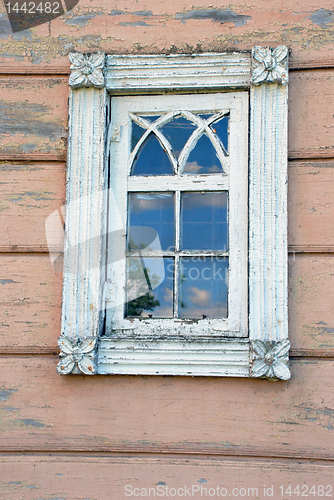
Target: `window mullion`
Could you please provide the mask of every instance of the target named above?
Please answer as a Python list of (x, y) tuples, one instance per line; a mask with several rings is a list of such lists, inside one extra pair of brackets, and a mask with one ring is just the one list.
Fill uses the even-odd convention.
[(180, 191), (176, 191), (175, 194), (175, 247), (176, 255), (175, 253), (174, 272), (174, 317), (178, 317), (179, 288), (179, 262), (180, 240), (180, 228), (181, 212), (180, 214), (181, 206), (181, 196)]

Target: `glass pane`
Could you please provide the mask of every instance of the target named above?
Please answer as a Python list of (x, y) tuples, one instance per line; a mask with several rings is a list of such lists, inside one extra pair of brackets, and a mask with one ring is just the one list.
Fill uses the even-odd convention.
[(174, 175), (173, 168), (167, 155), (156, 136), (151, 132), (140, 149), (134, 160), (132, 168), (132, 175)]
[(149, 258), (131, 257), (127, 259), (127, 292), (126, 317), (140, 317), (169, 318), (173, 318), (173, 288), (174, 262), (172, 258)]
[(131, 140), (131, 152), (132, 152), (134, 148), (145, 132), (146, 130), (138, 125), (137, 123), (133, 122), (132, 121)]
[(150, 116), (144, 115), (139, 115), (146, 120), (151, 123), (157, 120), (162, 116), (160, 115), (154, 115)]
[(204, 120), (205, 121), (211, 117), (212, 117), (212, 113), (208, 114), (199, 114), (198, 116)]
[[(137, 248), (141, 248), (147, 251), (152, 250), (174, 250), (174, 193), (129, 193), (129, 209), (127, 235), (128, 241), (128, 250), (133, 251)], [(156, 236), (152, 241), (152, 233), (151, 228), (157, 232)], [(140, 227), (142, 227), (142, 235), (140, 232)]]
[(224, 116), (224, 117), (210, 125), (210, 127), (214, 133), (218, 136), (224, 147), (227, 153), (228, 149), (228, 132), (229, 118), (228, 116)]
[(184, 173), (191, 174), (199, 174), (218, 173), (223, 172), (223, 170), (215, 149), (210, 140), (204, 133), (198, 141), (196, 145), (190, 154), (187, 161), (184, 169)]
[(179, 317), (185, 319), (227, 318), (228, 310), (227, 298), (228, 294), (228, 257), (186, 257), (180, 259), (180, 286)]
[(224, 191), (222, 192), (213, 192), (181, 193), (181, 250), (187, 250), (228, 251), (228, 217), (227, 213), (228, 207), (228, 193)]
[(181, 151), (189, 138), (193, 132), (197, 127), (193, 123), (181, 116), (177, 116), (171, 121), (164, 125), (160, 130), (169, 141), (173, 149), (173, 154), (176, 159), (178, 158)]

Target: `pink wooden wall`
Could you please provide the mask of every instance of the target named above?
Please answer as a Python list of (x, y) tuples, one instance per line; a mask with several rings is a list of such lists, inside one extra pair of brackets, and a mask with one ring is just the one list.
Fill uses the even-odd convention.
[[(168, 1), (154, 0), (81, 0), (72, 12), (49, 23), (12, 36), (4, 20), (0, 27), (0, 295), (0, 500), (61, 499), (119, 500), (126, 497), (124, 487), (156, 488), (160, 480), (171, 488), (190, 486), (240, 488), (258, 487), (258, 498), (264, 498), (263, 486), (274, 486), (274, 499), (282, 498), (278, 486), (329, 485), (334, 483), (334, 77), (334, 24), (333, 3), (328, 0), (280, 0), (224, 1), (202, 0), (195, 5), (191, 0)], [(105, 51), (111, 53), (189, 53), (203, 51), (249, 50), (253, 45), (276, 46), (283, 43), (291, 47), (289, 99), (289, 244), (290, 254), (289, 295), (292, 381), (271, 383), (263, 380), (171, 377), (62, 377), (56, 374), (58, 336), (60, 332), (61, 278), (50, 265), (44, 231), (45, 217), (64, 203), (65, 189), (69, 51)]]

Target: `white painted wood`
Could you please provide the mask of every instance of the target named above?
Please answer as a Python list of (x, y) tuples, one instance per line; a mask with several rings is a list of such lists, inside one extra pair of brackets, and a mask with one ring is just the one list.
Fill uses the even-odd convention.
[(70, 71), (69, 84), (73, 89), (78, 88), (85, 87), (104, 88), (105, 84), (103, 72), (105, 61), (105, 54), (100, 52), (92, 54), (84, 54), (76, 52), (68, 54), (71, 62)]
[[(190, 329), (199, 336), (213, 328), (228, 337), (248, 337), (247, 276), (248, 176), (248, 95), (245, 91), (235, 93), (161, 96), (125, 97), (113, 97), (111, 121), (121, 128), (120, 141), (110, 145), (111, 159), (110, 181), (118, 206), (124, 229), (127, 219), (127, 183), (130, 191), (148, 191), (175, 190), (177, 207), (176, 218), (179, 222), (179, 190), (203, 191), (207, 185), (210, 190), (229, 190), (229, 254), (228, 318), (210, 320), (192, 321), (190, 326), (185, 326), (186, 322), (179, 319), (155, 319), (137, 322), (129, 319), (123, 319), (126, 299), (124, 292), (118, 292), (118, 299), (114, 307), (109, 306), (106, 312), (106, 335), (112, 335), (115, 329), (133, 333), (133, 324), (141, 334), (152, 334), (162, 328), (165, 335), (173, 335), (184, 327)], [(181, 111), (183, 115), (192, 116), (192, 120), (203, 128), (207, 128), (209, 121), (198, 120), (193, 113), (213, 113), (213, 121), (225, 114), (230, 113), (229, 134), (230, 149), (228, 174), (190, 175), (183, 178), (180, 171), (177, 175), (163, 176), (127, 177), (131, 170), (131, 164), (135, 155), (130, 153), (131, 119), (138, 113), (150, 115), (153, 113), (165, 115), (156, 124), (162, 124)], [(116, 261), (114, 254), (117, 243), (110, 241), (108, 262), (114, 262), (108, 267), (107, 276), (114, 275), (121, 291), (126, 288), (125, 265), (125, 236), (122, 245), (124, 256)], [(110, 213), (108, 234), (112, 236), (116, 231), (114, 217)], [(176, 240), (175, 267), (178, 272), (178, 238)], [(174, 301), (178, 304), (178, 285), (176, 280), (174, 291)], [(142, 122), (143, 125), (156, 133), (156, 125)], [(197, 139), (201, 136), (196, 130), (193, 134)], [(188, 141), (186, 147), (193, 146), (192, 141)], [(221, 255), (221, 251), (209, 253)]]
[(230, 53), (216, 54), (206, 53), (208, 54), (184, 55), (165, 55), (161, 56), (147, 55), (134, 56), (130, 55), (109, 55), (106, 62), (105, 77), (107, 89), (113, 93), (124, 93), (144, 91), (163, 91), (167, 89), (188, 89), (192, 91), (199, 89), (216, 89), (248, 87), (250, 82), (250, 53)]
[[(287, 142), (287, 47), (281, 46), (276, 49), (255, 47), (252, 55), (244, 53), (156, 56), (136, 56), (72, 55), (71, 86), (70, 105), (66, 232), (61, 344), (63, 364), (58, 368), (61, 373), (81, 373), (84, 367), (88, 373), (123, 373), (270, 377), (286, 379), (290, 376), (288, 368), (287, 287), (286, 206)], [(116, 270), (108, 269), (108, 282), (105, 288), (105, 216), (109, 202), (109, 228), (118, 231), (115, 243), (119, 253), (125, 255), (124, 221), (126, 217), (126, 175), (128, 164), (124, 165), (124, 148), (118, 148), (129, 122), (119, 123), (119, 101), (112, 95), (137, 93), (136, 106), (130, 110), (134, 113), (142, 110), (143, 101), (153, 99), (139, 96), (144, 93), (161, 93), (169, 89), (188, 93), (240, 89), (250, 89), (249, 229), (249, 278), (245, 269), (244, 252), (230, 252), (231, 268), (240, 266), (242, 289), (245, 282), (249, 289), (249, 328), (245, 319), (235, 328), (222, 320), (199, 321), (194, 323), (170, 319), (168, 324), (146, 320), (124, 320), (115, 307), (107, 324), (114, 324), (109, 338), (102, 337), (103, 305), (125, 300), (124, 287), (118, 285), (119, 278), (125, 279), (124, 259), (119, 260)], [(233, 158), (225, 157), (228, 175), (203, 177), (198, 184), (198, 190), (236, 190), (236, 184), (249, 182), (247, 174), (235, 175)], [(194, 181), (190, 175), (183, 179), (178, 174), (172, 179), (161, 179), (154, 191), (192, 190)], [(113, 171), (109, 201), (102, 194), (105, 187), (104, 151), (117, 166)], [(234, 111), (235, 130), (230, 132), (237, 142), (248, 133), (239, 126), (249, 107), (243, 105)], [(230, 248), (245, 240), (247, 256), (247, 220), (232, 230)], [(128, 191), (151, 191), (149, 178), (129, 178)], [(163, 111), (173, 112), (180, 107), (187, 108), (188, 94), (181, 97), (182, 105), (175, 105), (178, 95), (173, 95), (169, 108), (164, 105)], [(238, 206), (244, 199), (241, 190), (230, 208), (230, 220), (238, 218)], [(231, 296), (239, 292), (239, 280), (234, 278), (229, 281)], [(111, 116), (106, 107), (106, 89), (111, 95)], [(250, 338), (236, 340), (241, 331)], [(227, 111), (218, 103), (215, 111)], [(108, 141), (104, 146), (108, 122)], [(94, 240), (95, 248), (87, 243)], [(78, 88), (87, 85), (97, 88)]]
[(288, 338), (287, 279), (287, 100), (288, 94), (287, 87), (274, 83), (251, 87), (251, 94), (250, 170), (249, 199), (250, 210), (249, 215), (249, 293), (250, 315), (249, 326), (250, 338), (266, 341), (280, 341)]
[(64, 252), (63, 302), (62, 311), (62, 335), (75, 341), (101, 335), (103, 326), (102, 297), (104, 277), (103, 270), (105, 266), (105, 229), (106, 209), (104, 155), (105, 141), (106, 91), (93, 88), (81, 88), (70, 93), (69, 112), (70, 116), (69, 129), (69, 142), (67, 172), (66, 211), (66, 234)]
[(229, 176), (224, 174), (212, 174), (197, 176), (190, 174), (189, 175), (183, 174), (183, 176), (173, 176), (175, 177), (167, 176), (161, 176), (158, 183), (149, 176), (143, 176), (129, 177), (127, 183), (129, 192), (144, 191), (174, 191), (178, 190), (182, 191), (193, 190), (214, 191), (221, 190), (229, 190)]
[[(287, 86), (275, 83), (251, 87), (250, 147), (250, 169), (249, 202), (250, 206), (249, 223), (249, 333), (251, 341), (261, 340), (270, 348), (276, 343), (288, 339), (287, 241), (287, 104), (288, 90)], [(255, 343), (252, 351), (256, 351)], [(257, 376), (254, 371), (253, 376)]]
[(193, 338), (185, 339), (176, 338), (168, 340), (153, 340), (138, 339), (134, 340), (108, 339), (103, 338), (100, 343), (99, 352), (99, 374), (108, 374), (175, 375), (202, 376), (222, 376), (247, 377), (249, 373), (249, 348), (248, 341), (227, 341), (223, 339), (197, 339)]

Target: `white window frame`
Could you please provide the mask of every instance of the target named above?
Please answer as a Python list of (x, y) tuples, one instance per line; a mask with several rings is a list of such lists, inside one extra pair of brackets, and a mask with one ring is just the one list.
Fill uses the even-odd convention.
[[(69, 142), (64, 257), (64, 271), (62, 317), (62, 332), (59, 340), (61, 362), (57, 365), (60, 374), (150, 374), (261, 377), (287, 380), (290, 376), (288, 365), (287, 256), (287, 140), (288, 50), (284, 45), (275, 49), (254, 47), (251, 53), (240, 53), (157, 56), (123, 56), (74, 53), (70, 55), (71, 62), (69, 116)], [(136, 95), (139, 102), (141, 94), (184, 93), (228, 92), (232, 90), (249, 91), (248, 240), (248, 337), (238, 338), (206, 331), (166, 337), (161, 326), (148, 337), (141, 334), (139, 325), (135, 333), (104, 337), (105, 303), (115, 292), (114, 283), (105, 283), (107, 215), (108, 205), (107, 189), (109, 141), (118, 141), (120, 132), (119, 125), (109, 122), (111, 113), (109, 96)]]

